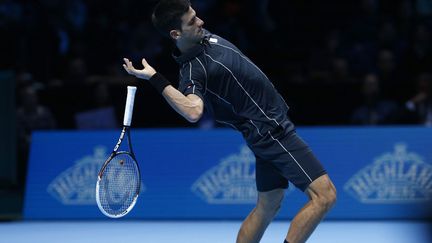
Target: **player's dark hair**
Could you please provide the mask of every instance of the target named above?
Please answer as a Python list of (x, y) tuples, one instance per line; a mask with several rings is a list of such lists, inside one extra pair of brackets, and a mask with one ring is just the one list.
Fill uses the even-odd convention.
[(161, 0), (155, 7), (152, 16), (152, 22), (156, 29), (164, 36), (169, 37), (169, 32), (174, 29), (181, 30), (181, 18), (184, 14), (188, 12), (189, 8), (191, 5), (189, 0)]

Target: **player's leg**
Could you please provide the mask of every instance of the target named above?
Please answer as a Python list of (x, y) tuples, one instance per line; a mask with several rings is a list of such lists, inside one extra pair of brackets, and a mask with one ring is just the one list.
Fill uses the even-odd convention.
[(256, 158), (256, 184), (258, 192), (258, 198), (256, 207), (250, 213), (243, 223), (238, 234), (237, 243), (250, 243), (259, 242), (267, 227), (278, 212), (284, 196), (284, 191), (288, 186), (288, 180), (278, 173), (275, 167), (270, 163), (260, 158)]
[(276, 141), (275, 146), (270, 151), (274, 154), (276, 154), (275, 159), (271, 160), (274, 167), (297, 187), (306, 193), (309, 198), (309, 200), (293, 219), (286, 238), (289, 243), (305, 242), (322, 219), (334, 204), (336, 200), (336, 190), (325, 170), (318, 159), (315, 156), (308, 145), (294, 132), (276, 137), (272, 136), (272, 140)]
[(308, 202), (297, 214), (292, 221), (287, 235), (286, 240), (290, 243), (296, 243), (305, 242), (312, 233), (319, 223), (334, 204), (336, 200), (336, 189), (327, 174), (321, 176), (312, 182), (306, 190), (305, 192), (308, 196), (310, 200)]
[(254, 208), (243, 222), (237, 237), (237, 243), (258, 243), (262, 237), (267, 227), (276, 215), (281, 205), (284, 194), (284, 189), (276, 189), (271, 191), (263, 192), (258, 192), (258, 199), (256, 207)]

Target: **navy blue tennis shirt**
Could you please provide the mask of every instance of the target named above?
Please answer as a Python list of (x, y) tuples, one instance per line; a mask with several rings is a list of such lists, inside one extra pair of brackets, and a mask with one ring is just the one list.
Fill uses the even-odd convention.
[(216, 121), (230, 126), (241, 132), (248, 143), (252, 144), (269, 133), (273, 134), (281, 130), (287, 132), (294, 129), (294, 125), (289, 119), (287, 113), (289, 108), (281, 96), (266, 75), (236, 47), (228, 41), (205, 30), (205, 36), (200, 44), (180, 55), (172, 54), (180, 66), (180, 74), (179, 91), (185, 95), (194, 94), (203, 99), (206, 110), (212, 114)]

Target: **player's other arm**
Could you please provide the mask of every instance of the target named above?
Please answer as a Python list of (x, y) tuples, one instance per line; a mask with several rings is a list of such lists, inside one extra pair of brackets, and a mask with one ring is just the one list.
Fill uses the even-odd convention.
[(201, 117), (204, 109), (204, 105), (202, 99), (198, 96), (194, 94), (184, 95), (170, 84), (170, 83), (159, 74), (157, 73), (155, 69), (148, 64), (145, 59), (142, 59), (142, 63), (144, 67), (142, 70), (138, 70), (133, 67), (132, 63), (126, 58), (124, 58), (125, 64), (123, 64), (124, 69), (130, 74), (135, 76), (141, 79), (149, 80), (154, 87), (160, 92), (173, 109), (181, 115), (190, 122), (194, 123), (198, 121)]

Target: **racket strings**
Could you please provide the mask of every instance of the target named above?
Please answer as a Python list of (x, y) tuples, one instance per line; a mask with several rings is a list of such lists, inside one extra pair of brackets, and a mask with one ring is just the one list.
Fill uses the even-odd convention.
[(119, 215), (127, 211), (128, 209), (135, 201), (139, 191), (140, 181), (139, 171), (136, 163), (132, 157), (128, 154), (118, 154), (109, 162), (105, 170), (99, 183), (100, 188), (99, 193), (99, 197), (100, 203), (105, 212), (111, 215)]

